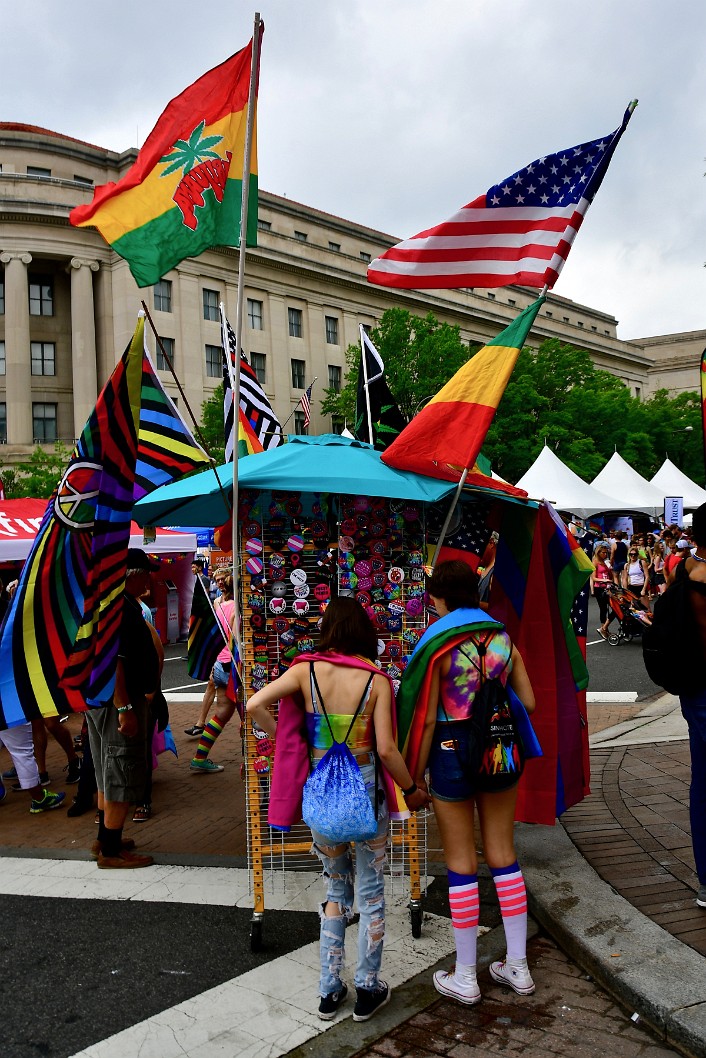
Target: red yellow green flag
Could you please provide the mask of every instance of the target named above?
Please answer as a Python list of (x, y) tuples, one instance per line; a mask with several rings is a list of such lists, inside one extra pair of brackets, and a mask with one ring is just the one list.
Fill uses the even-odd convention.
[[(94, 226), (118, 254), (126, 260), (139, 287), (154, 284), (181, 261), (216, 245), (239, 245), (243, 178), (243, 165), (253, 41), (215, 69), (209, 71), (168, 104), (142, 148), (134, 165), (118, 182), (96, 187), (92, 203), (73, 208), (69, 221), (76, 226)], [(257, 158), (254, 122), (249, 182), (249, 203), (246, 244), (256, 245), (257, 223)]]
[(446, 480), (458, 481), (464, 468), (473, 467), (518, 357), (541, 306), (546, 299), (542, 296), (529, 306), (493, 340), (476, 353), (446, 384), (413, 419), (381, 455), (381, 459), (388, 466)]

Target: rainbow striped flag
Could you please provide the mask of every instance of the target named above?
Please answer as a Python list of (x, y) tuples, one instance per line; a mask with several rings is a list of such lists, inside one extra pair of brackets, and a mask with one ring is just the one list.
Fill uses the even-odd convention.
[(242, 408), (238, 408), (239, 419), (238, 428), (238, 441), (237, 454), (238, 458), (243, 456), (261, 452), (264, 450)]
[(205, 585), (200, 577), (196, 577), (188, 633), (187, 658), (187, 670), (190, 677), (200, 681), (208, 680), (218, 654), (223, 647), (223, 637), (219, 628)]
[[(180, 262), (216, 245), (239, 245), (244, 155), (253, 40), (248, 45), (216, 68), (209, 71), (168, 104), (139, 153), (136, 162), (119, 181), (96, 187), (92, 202), (72, 209), (69, 220), (74, 226), (94, 226), (115, 251), (126, 260), (139, 287), (152, 285)], [(249, 207), (246, 244), (256, 246), (257, 226), (257, 184), (256, 137), (253, 125), (253, 145), (249, 179)]]
[(540, 296), (492, 341), (476, 353), (425, 406), (381, 455), (382, 462), (395, 469), (410, 471), (445, 480), (458, 481), (464, 468), (473, 467), (519, 355), (541, 306), (546, 299)]
[(144, 344), (144, 318), (140, 318), (131, 341), (103, 390), (78, 441), (71, 460), (48, 505), (0, 635), (0, 729), (17, 725), (35, 716), (62, 715), (109, 701), (113, 693), (132, 507), (136, 499), (158, 485), (178, 478), (188, 471), (208, 465), (208, 457), (196, 443), (172, 402), (162, 389)]

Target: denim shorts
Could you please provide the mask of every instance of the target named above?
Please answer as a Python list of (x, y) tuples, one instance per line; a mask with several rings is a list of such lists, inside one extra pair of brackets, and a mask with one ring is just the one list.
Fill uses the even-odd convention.
[(213, 668), (213, 682), (216, 687), (227, 688), (230, 677), (231, 662), (223, 663), (217, 660)]
[(470, 761), (472, 731), (470, 722), (461, 720), (446, 723), (438, 722), (435, 728), (429, 757), (430, 791), (436, 799), (453, 802), (465, 801), (474, 796), (477, 787), (472, 780)]

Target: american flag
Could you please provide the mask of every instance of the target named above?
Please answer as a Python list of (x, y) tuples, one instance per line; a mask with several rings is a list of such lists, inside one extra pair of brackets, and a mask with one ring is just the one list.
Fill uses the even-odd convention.
[(620, 127), (607, 136), (535, 160), (466, 205), (446, 221), (396, 245), (368, 266), (367, 280), (378, 285), (403, 288), (493, 287), (517, 284), (539, 287), (554, 285), (589, 206), (601, 184), (613, 154), (636, 104), (630, 103)]
[(313, 386), (313, 382), (305, 391), (304, 395), (301, 397), (300, 402), (302, 410), (304, 414), (304, 421), (303, 425), (304, 429), (308, 428), (310, 423), (311, 403), (311, 394)]
[[(466, 562), (476, 571), (484, 555), (493, 532), (496, 527), (497, 516), (494, 501), (482, 499), (476, 501), (458, 504), (446, 533), (439, 557), (439, 562), (451, 559), (460, 559)], [(427, 526), (429, 542), (436, 545), (447, 513), (447, 504), (436, 504), (429, 508), (427, 514)]]
[[(241, 353), (240, 374), (240, 408), (264, 450), (276, 447), (283, 441), (282, 428), (265, 394), (254, 370), (248, 362), (245, 355)], [(233, 396), (230, 380), (230, 372), (224, 358), (229, 357), (231, 367), (235, 365), (236, 345), (236, 336), (221, 306), (221, 328), (224, 359), (223, 381), (224, 391), (225, 456), (227, 462), (232, 461), (234, 449), (237, 444), (238, 432), (234, 422), (233, 405)]]

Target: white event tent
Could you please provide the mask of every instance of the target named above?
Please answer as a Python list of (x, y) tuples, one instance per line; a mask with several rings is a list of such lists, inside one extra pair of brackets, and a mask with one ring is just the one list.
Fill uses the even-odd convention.
[(517, 483), (516, 487), (523, 489), (532, 497), (549, 500), (557, 510), (570, 513), (582, 519), (586, 519), (593, 515), (604, 512), (624, 509), (624, 504), (614, 496), (610, 496), (584, 481), (560, 460), (556, 454), (545, 444), (534, 463)]
[(663, 515), (665, 493), (659, 488), (648, 481), (629, 465), (616, 451), (608, 462), (594, 479), (592, 485), (596, 488), (612, 496), (620, 497), (619, 509), (644, 513), (656, 519)]
[(651, 484), (656, 487), (666, 496), (683, 497), (683, 509), (696, 509), (706, 502), (706, 491), (691, 480), (667, 457), (663, 464), (651, 480)]

